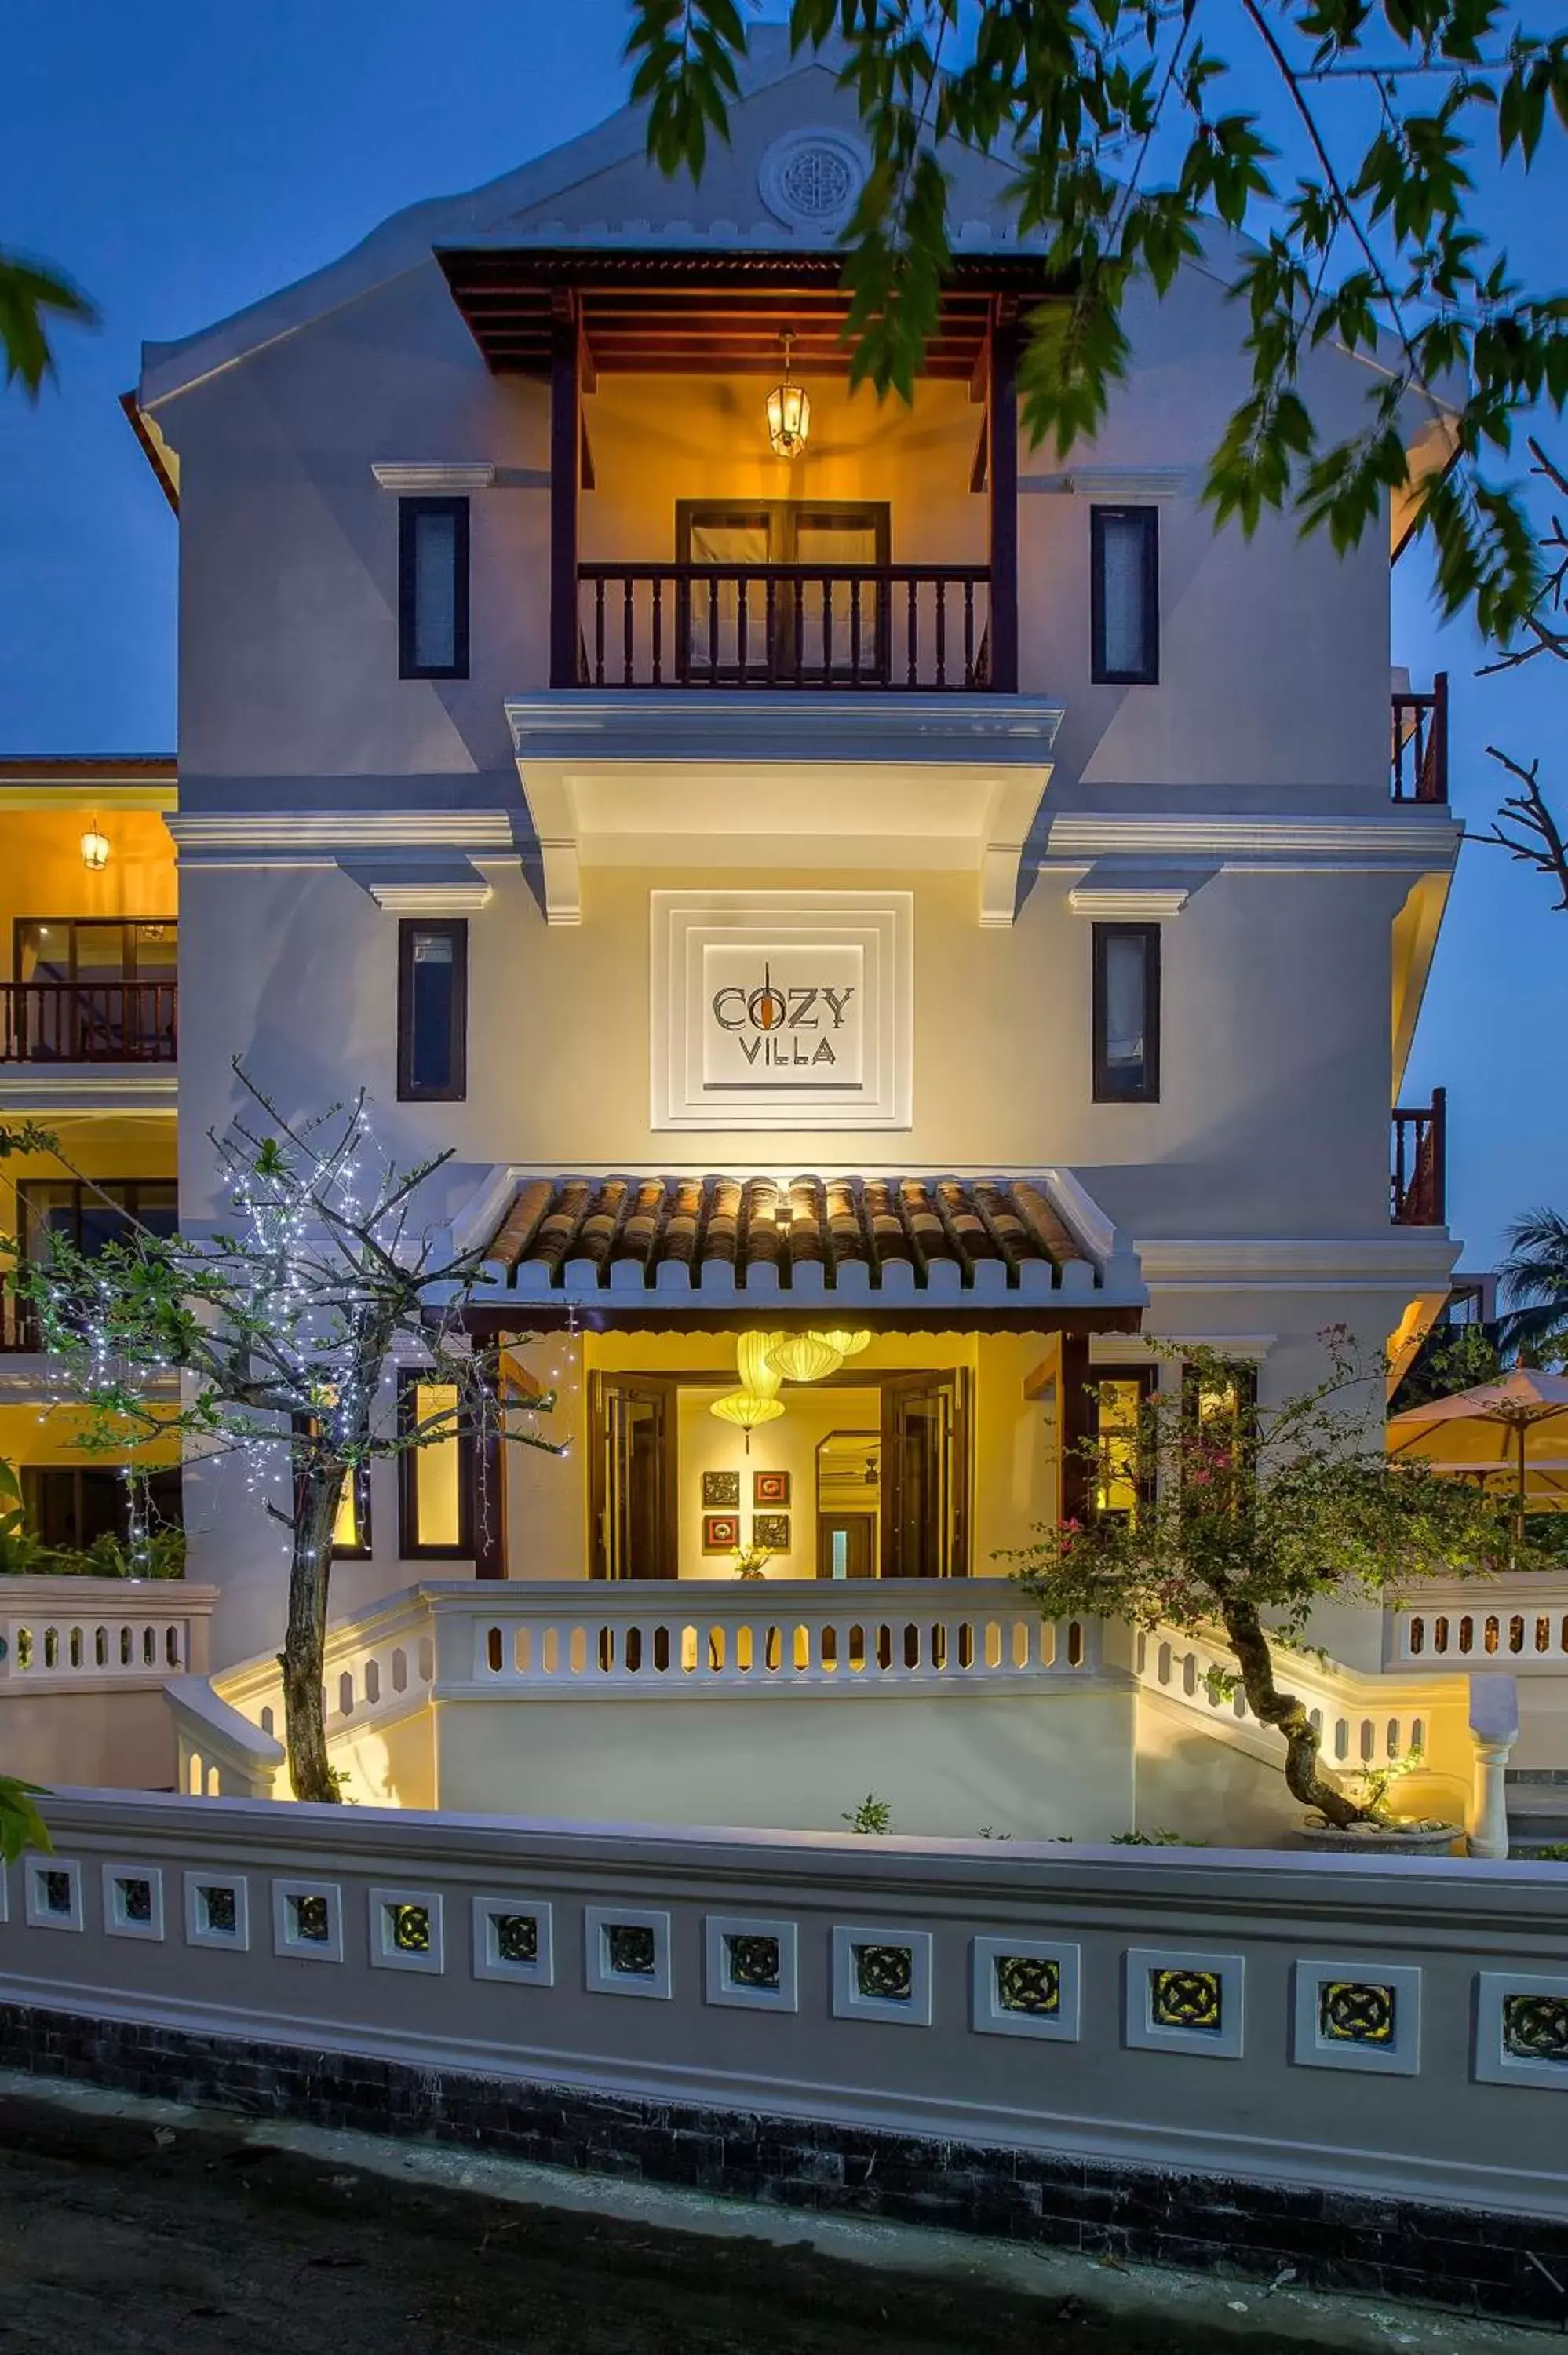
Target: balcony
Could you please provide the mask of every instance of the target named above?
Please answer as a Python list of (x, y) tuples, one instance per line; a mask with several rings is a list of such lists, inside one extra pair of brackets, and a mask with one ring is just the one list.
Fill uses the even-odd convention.
[(869, 564), (824, 569), (801, 564), (752, 565), (583, 563), (578, 566), (580, 640), (578, 685), (601, 688), (711, 688), (974, 691), (991, 687), (991, 570), (985, 565)]
[(1447, 755), (1448, 751), (1447, 674), (1436, 673), (1431, 692), (1396, 691), (1392, 698), (1391, 798), (1397, 803), (1445, 805), (1448, 797)]
[(1399, 1226), (1440, 1227), (1446, 1225), (1446, 1089), (1436, 1088), (1429, 1106), (1396, 1107), (1393, 1114), (1391, 1190), (1391, 1220)]
[(99, 982), (12, 982), (0, 984), (0, 1065), (174, 1064), (177, 1056), (177, 983), (161, 980)]

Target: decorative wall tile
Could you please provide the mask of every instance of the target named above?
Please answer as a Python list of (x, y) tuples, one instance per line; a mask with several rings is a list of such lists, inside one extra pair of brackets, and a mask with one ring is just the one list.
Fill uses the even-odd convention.
[(932, 1934), (922, 1930), (840, 1924), (832, 1930), (832, 2008), (835, 2015), (926, 2027), (931, 2024)]
[(248, 1881), (244, 1877), (207, 1870), (187, 1870), (184, 1877), (185, 1939), (188, 1944), (241, 1952), (249, 1951), (249, 1936)]
[(279, 1879), (272, 1882), (274, 1949), (279, 1955), (340, 1964), (344, 1960), (343, 1900), (339, 1885), (312, 1881)]
[(440, 1976), (444, 1968), (442, 1899), (439, 1893), (418, 1889), (374, 1888), (369, 1892), (370, 1960), (373, 1967), (408, 1970)]
[(798, 1927), (792, 1920), (710, 1916), (705, 1920), (705, 1995), (709, 2004), (792, 2012), (798, 2009)]
[(669, 1913), (613, 1906), (585, 1908), (585, 1979), (589, 1991), (663, 1999), (673, 1995)]
[(1244, 1959), (1240, 1955), (1146, 1947), (1128, 1948), (1125, 1957), (1125, 2041), (1129, 2049), (1182, 2051), (1209, 2057), (1240, 2059), (1243, 2049)]
[(705, 1509), (715, 1510), (727, 1508), (733, 1511), (740, 1506), (740, 1474), (738, 1470), (726, 1469), (709, 1469), (702, 1473), (702, 1505)]
[(977, 2031), (1075, 2041), (1080, 2032), (1080, 1948), (1061, 1940), (1034, 1940), (1010, 1935), (976, 1937), (971, 1943), (971, 2027)]
[(1294, 1967), (1294, 2010), (1292, 2058), (1297, 2064), (1414, 2075), (1420, 2066), (1422, 1976), (1420, 1968), (1335, 1958), (1298, 1961)]
[(107, 1862), (101, 1867), (103, 1925), (109, 1934), (160, 1941), (164, 1937), (164, 1914), (162, 1869), (143, 1864)]
[(1568, 1977), (1497, 1970), (1477, 1974), (1474, 2075), (1480, 2082), (1568, 2091)]
[(81, 1874), (79, 1864), (53, 1856), (44, 1858), (29, 1855), (24, 1859), (25, 1919), (29, 1926), (79, 1932), (84, 1927)]
[(551, 1903), (521, 1891), (475, 1896), (471, 1903), (473, 1975), (476, 1978), (509, 1981), (546, 1987), (554, 1985), (553, 1911)]

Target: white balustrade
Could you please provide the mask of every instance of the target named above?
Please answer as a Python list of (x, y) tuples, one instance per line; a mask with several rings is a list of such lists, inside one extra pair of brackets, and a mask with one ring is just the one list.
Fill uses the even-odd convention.
[[(1434, 1710), (1444, 1703), (1463, 1704), (1463, 1681), (1455, 1678), (1451, 1693), (1430, 1685), (1412, 1687), (1388, 1676), (1366, 1676), (1303, 1654), (1281, 1650), (1274, 1660), (1277, 1683), (1304, 1697), (1327, 1764), (1348, 1771), (1395, 1763), (1413, 1751), (1428, 1752)], [(1225, 1720), (1276, 1746), (1278, 1736), (1258, 1722), (1239, 1689), (1227, 1693), (1219, 1680), (1234, 1677), (1236, 1659), (1226, 1645), (1163, 1627), (1136, 1636), (1135, 1670), (1141, 1684), (1215, 1720)]]
[(0, 1581), (0, 1685), (79, 1689), (83, 1684), (154, 1684), (207, 1667), (208, 1628), (217, 1589), (209, 1585), (72, 1577), (23, 1577)]
[(1506, 1668), (1511, 1672), (1568, 1673), (1568, 1576), (1551, 1573), (1498, 1581), (1464, 1582), (1424, 1588), (1385, 1616), (1385, 1660), (1404, 1670)]
[(1083, 1676), (1099, 1666), (1099, 1626), (1088, 1621), (1045, 1622), (1006, 1581), (820, 1582), (771, 1581), (752, 1582), (695, 1582), (505, 1588), (433, 1594), (441, 1688), (621, 1696), (828, 1691), (940, 1686), (979, 1689)]

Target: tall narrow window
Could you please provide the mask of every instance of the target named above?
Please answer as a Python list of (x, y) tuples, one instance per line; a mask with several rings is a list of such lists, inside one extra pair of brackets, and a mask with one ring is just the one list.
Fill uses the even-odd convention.
[(466, 498), (403, 498), (399, 503), (399, 670), (404, 678), (466, 678), (469, 674), (469, 509)]
[(1203, 1369), (1189, 1364), (1182, 1369), (1183, 1473), (1186, 1481), (1202, 1485), (1205, 1505), (1223, 1503), (1231, 1510), (1244, 1497), (1256, 1446), (1257, 1408), (1257, 1368), (1254, 1362), (1229, 1362)]
[(1156, 684), (1159, 678), (1158, 512), (1155, 507), (1091, 507), (1091, 676), (1095, 683)]
[(397, 1020), (397, 1096), (402, 1101), (460, 1101), (466, 1095), (467, 923), (463, 919), (429, 920), (406, 919), (400, 922)]
[(1155, 1102), (1160, 1094), (1160, 936), (1159, 925), (1107, 923), (1094, 925), (1092, 960), (1093, 1095), (1096, 1102)]
[(399, 1379), (399, 1414), (403, 1435), (423, 1434), (422, 1444), (407, 1449), (399, 1458), (400, 1484), (399, 1553), (404, 1558), (472, 1559), (473, 1444), (470, 1437), (458, 1432), (459, 1393), (454, 1384), (429, 1380), (417, 1370), (404, 1370)]
[(1146, 1417), (1158, 1383), (1158, 1367), (1139, 1366), (1097, 1370), (1093, 1390), (1097, 1463), (1093, 1502), (1097, 1517), (1133, 1524), (1140, 1509), (1154, 1499), (1154, 1471)]

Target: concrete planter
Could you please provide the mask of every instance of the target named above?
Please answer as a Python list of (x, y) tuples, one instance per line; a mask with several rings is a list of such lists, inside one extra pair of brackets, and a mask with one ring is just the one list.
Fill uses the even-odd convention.
[(1396, 1823), (1387, 1828), (1368, 1825), (1344, 1828), (1307, 1825), (1297, 1834), (1299, 1847), (1317, 1853), (1371, 1856), (1437, 1855), (1451, 1852), (1467, 1838), (1463, 1827), (1452, 1824), (1423, 1825)]

